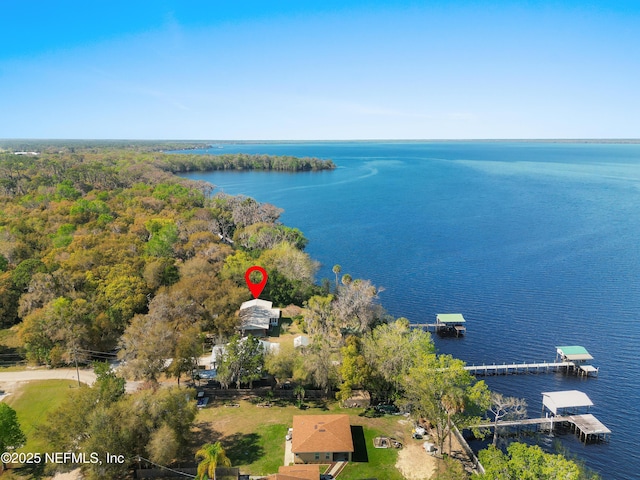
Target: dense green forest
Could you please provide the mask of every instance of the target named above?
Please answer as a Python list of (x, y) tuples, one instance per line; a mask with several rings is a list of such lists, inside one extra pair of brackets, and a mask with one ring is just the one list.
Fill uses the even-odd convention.
[[(173, 155), (156, 151), (168, 145), (94, 145), (81, 143), (73, 145), (36, 145), (38, 155), (16, 155), (7, 143), (0, 155), (0, 327), (19, 325), (19, 335), (29, 362), (57, 365), (69, 362), (72, 356), (89, 357), (92, 351), (103, 352), (119, 347), (123, 333), (147, 326), (171, 332), (164, 351), (155, 349), (168, 359), (182, 338), (190, 338), (195, 346), (202, 332), (226, 337), (234, 332), (239, 304), (251, 297), (243, 281), (244, 269), (257, 263), (270, 269), (271, 278), (264, 296), (281, 305), (300, 304), (320, 289), (313, 284), (316, 265), (303, 251), (306, 240), (300, 231), (279, 223), (280, 209), (243, 196), (213, 195), (214, 186), (173, 176), (174, 171), (215, 168), (206, 162), (221, 161), (230, 168), (298, 169), (313, 165), (331, 168), (330, 162), (282, 157), (235, 155), (212, 159), (198, 155)], [(33, 144), (19, 144), (30, 152)]]

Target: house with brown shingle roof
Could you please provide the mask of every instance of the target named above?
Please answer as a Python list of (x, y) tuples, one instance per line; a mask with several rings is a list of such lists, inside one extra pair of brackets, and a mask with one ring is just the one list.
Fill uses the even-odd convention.
[(319, 465), (293, 465), (291, 466), (280, 466), (277, 474), (267, 476), (264, 480), (318, 480), (320, 476), (319, 473)]
[(351, 461), (354, 450), (350, 424), (348, 415), (302, 415), (293, 417), (292, 450), (295, 463), (315, 463), (319, 464), (340, 461)]

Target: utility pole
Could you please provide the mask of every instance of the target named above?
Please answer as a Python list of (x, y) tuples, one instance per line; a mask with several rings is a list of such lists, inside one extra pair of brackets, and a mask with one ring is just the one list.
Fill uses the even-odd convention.
[(74, 354), (74, 358), (77, 376), (78, 386), (79, 388), (81, 385), (78, 366), (77, 357), (77, 348), (74, 344), (74, 351), (73, 349)]

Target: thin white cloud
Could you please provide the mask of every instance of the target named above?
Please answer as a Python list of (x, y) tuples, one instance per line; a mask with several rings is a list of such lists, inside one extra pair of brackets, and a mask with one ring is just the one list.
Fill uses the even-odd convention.
[(445, 115), (446, 118), (450, 120), (455, 120), (470, 121), (478, 119), (477, 115), (469, 112), (450, 112)]
[(185, 111), (192, 110), (188, 107), (173, 94), (169, 93), (163, 89), (157, 88), (153, 88), (143, 83), (124, 79), (113, 75), (103, 70), (94, 68), (92, 71), (98, 80), (99, 88), (106, 89), (120, 93), (132, 94), (155, 99), (160, 101), (177, 109)]

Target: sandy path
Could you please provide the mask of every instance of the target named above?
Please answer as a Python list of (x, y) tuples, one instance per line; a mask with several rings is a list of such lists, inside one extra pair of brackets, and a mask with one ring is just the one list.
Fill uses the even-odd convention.
[(53, 478), (52, 480), (81, 480), (85, 477), (83, 477), (80, 469), (76, 469), (69, 472), (61, 473), (56, 473)]
[(396, 463), (396, 467), (407, 480), (426, 480), (431, 478), (432, 474), (436, 471), (438, 459), (426, 452), (420, 443), (407, 443), (398, 453), (398, 459)]
[[(410, 440), (406, 441), (402, 449), (398, 453), (398, 459), (396, 463), (396, 467), (407, 480), (428, 480), (437, 472), (439, 467), (443, 469), (444, 465), (443, 460), (426, 452), (423, 447), (424, 441), (434, 441), (425, 436), (425, 440), (419, 441)], [(452, 448), (451, 457), (462, 464), (466, 471), (470, 473), (473, 471), (473, 462), (466, 453), (456, 436), (452, 434)], [(445, 452), (448, 452), (449, 439), (447, 438), (445, 445)]]

